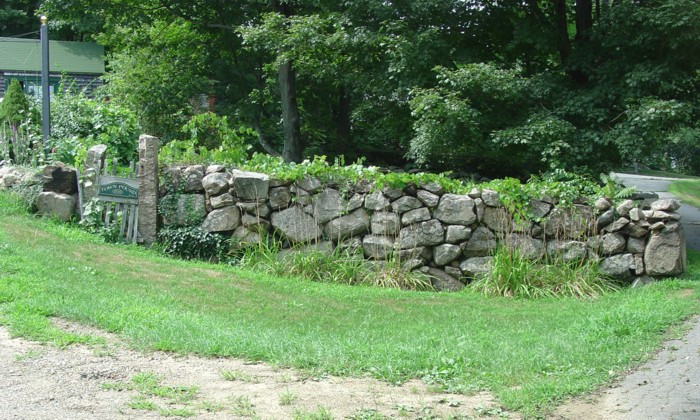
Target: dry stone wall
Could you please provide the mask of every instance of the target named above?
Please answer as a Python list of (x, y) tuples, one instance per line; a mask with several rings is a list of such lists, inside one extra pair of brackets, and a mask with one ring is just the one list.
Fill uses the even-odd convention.
[(392, 188), (374, 189), (366, 182), (349, 185), (324, 184), (317, 178), (309, 177), (293, 182), (272, 179), (264, 174), (227, 169), (220, 165), (205, 166), (168, 167), (164, 172), (167, 181), (161, 181), (161, 195), (173, 208), (161, 217), (165, 226), (187, 225), (190, 220), (203, 220), (201, 227), (206, 231), (226, 234), (243, 244), (257, 244), (268, 233), (278, 237), (286, 248), (301, 244), (317, 243), (320, 249), (332, 250), (336, 248), (356, 250), (371, 260), (397, 259), (406, 270), (418, 270), (429, 275), (438, 289), (458, 290), (473, 279), (487, 273), (499, 244), (519, 250), (521, 255), (531, 260), (597, 261), (603, 274), (629, 281), (646, 282), (654, 278), (681, 274), (686, 268), (685, 240), (678, 210), (678, 200), (656, 200), (657, 196), (640, 194), (615, 206), (606, 199), (600, 198), (594, 206), (576, 205), (571, 208), (556, 207), (556, 200), (545, 198), (530, 201), (530, 211), (539, 221), (515, 221), (502, 205), (497, 191), (475, 189), (466, 195), (449, 194), (437, 183), (412, 185), (402, 190)]

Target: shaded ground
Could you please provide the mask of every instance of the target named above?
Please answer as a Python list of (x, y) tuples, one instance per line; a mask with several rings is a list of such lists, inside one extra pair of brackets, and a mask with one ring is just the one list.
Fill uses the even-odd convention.
[[(157, 418), (168, 415), (188, 414), (200, 419), (259, 418), (309, 418), (314, 414), (328, 413), (335, 418), (367, 418), (374, 413), (395, 417), (417, 418), (423, 416), (478, 416), (482, 414), (500, 413), (489, 394), (483, 393), (472, 396), (432, 393), (421, 381), (412, 381), (401, 386), (394, 386), (369, 378), (312, 377), (295, 370), (275, 368), (265, 364), (250, 364), (234, 359), (210, 359), (198, 357), (180, 357), (160, 352), (144, 353), (129, 350), (112, 336), (97, 330), (55, 319), (56, 324), (64, 330), (105, 337), (107, 345), (91, 346), (77, 345), (62, 349), (21, 339), (12, 339), (5, 328), (0, 328), (0, 416), (4, 419), (84, 419)], [(158, 388), (138, 389), (132, 381), (145, 373), (159, 378)], [(193, 385), (196, 389), (189, 399), (186, 390)]]

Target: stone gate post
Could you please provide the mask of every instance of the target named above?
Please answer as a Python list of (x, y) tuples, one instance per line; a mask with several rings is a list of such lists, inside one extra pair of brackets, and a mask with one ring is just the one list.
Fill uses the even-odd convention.
[(151, 245), (156, 241), (157, 229), (158, 183), (158, 159), (159, 139), (155, 137), (147, 135), (141, 135), (139, 138), (139, 160), (138, 183), (139, 187), (138, 200), (138, 231), (141, 242), (145, 245)]

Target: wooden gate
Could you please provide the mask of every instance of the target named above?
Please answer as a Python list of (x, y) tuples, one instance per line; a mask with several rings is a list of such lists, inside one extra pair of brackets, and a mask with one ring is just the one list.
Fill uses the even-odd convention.
[(117, 162), (115, 158), (111, 166), (111, 174), (109, 173), (107, 165), (97, 171), (97, 198), (103, 205), (103, 213), (104, 226), (118, 228), (120, 239), (128, 243), (138, 242), (138, 183), (136, 166), (131, 162), (128, 175), (117, 176)]

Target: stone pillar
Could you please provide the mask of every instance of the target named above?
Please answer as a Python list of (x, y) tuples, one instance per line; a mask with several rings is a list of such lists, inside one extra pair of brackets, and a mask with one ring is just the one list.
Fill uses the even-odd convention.
[(147, 135), (141, 135), (139, 138), (139, 148), (138, 183), (139, 187), (138, 200), (138, 230), (140, 242), (146, 245), (151, 245), (156, 241), (157, 227), (158, 183), (158, 159), (159, 139), (155, 137)]
[(84, 206), (97, 196), (98, 187), (97, 182), (97, 178), (101, 169), (105, 166), (106, 151), (107, 147), (104, 145), (96, 145), (88, 149), (87, 157), (85, 163), (85, 167), (82, 176), (82, 205)]

